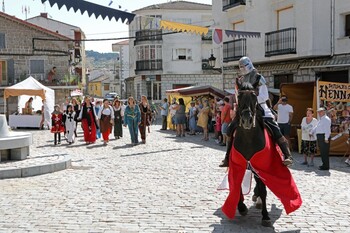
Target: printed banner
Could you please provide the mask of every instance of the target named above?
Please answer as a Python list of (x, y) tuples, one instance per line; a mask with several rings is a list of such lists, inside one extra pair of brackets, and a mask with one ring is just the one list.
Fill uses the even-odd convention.
[(319, 85), (318, 91), (320, 100), (323, 100), (335, 102), (350, 102), (350, 84), (346, 83), (342, 83), (330, 82), (319, 81)]

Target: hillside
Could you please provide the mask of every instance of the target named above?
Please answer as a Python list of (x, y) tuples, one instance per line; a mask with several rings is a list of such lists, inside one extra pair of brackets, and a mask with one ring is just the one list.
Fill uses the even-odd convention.
[(110, 69), (110, 70), (115, 69), (115, 64), (116, 66), (119, 56), (119, 54), (117, 53), (102, 53), (91, 50), (86, 50), (86, 53), (87, 67), (91, 69), (105, 68)]

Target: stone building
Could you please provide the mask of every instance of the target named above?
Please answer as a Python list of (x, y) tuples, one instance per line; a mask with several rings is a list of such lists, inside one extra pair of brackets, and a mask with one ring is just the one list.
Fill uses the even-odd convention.
[(214, 54), (219, 60), (223, 53), (224, 69), (224, 88), (233, 88), (232, 75), (236, 75), (238, 61), (241, 56), (249, 56), (258, 70), (265, 76), (271, 89), (279, 89), (282, 83), (303, 82), (314, 81), (318, 78), (323, 81), (342, 82), (348, 83), (350, 79), (350, 1), (320, 0), (299, 1), (295, 0), (268, 0), (264, 1), (254, 0), (213, 0), (213, 16), (216, 28), (232, 30), (260, 32), (262, 38), (228, 38), (224, 36), (223, 46), (215, 45)]
[[(212, 47), (211, 36), (203, 36), (190, 33), (183, 33), (163, 34), (170, 31), (159, 29), (159, 20), (164, 20), (181, 23), (202, 26), (209, 26), (212, 22), (212, 18), (211, 5), (197, 3), (184, 1), (174, 1), (161, 4), (157, 4), (133, 11), (137, 15), (129, 27), (129, 35), (136, 38), (129, 40), (129, 57), (130, 76), (126, 81), (126, 91), (134, 88), (134, 97), (140, 99), (140, 95), (145, 95), (151, 100), (155, 102), (160, 102), (165, 96), (165, 90), (183, 87), (199, 85), (211, 85), (222, 90), (223, 86), (221, 73), (217, 71), (207, 70)], [(133, 85), (133, 87), (128, 87), (128, 85)], [(127, 93), (128, 97), (132, 93)]]
[[(25, 79), (30, 76), (32, 76), (45, 85), (55, 89), (56, 101), (58, 103), (63, 102), (65, 96), (69, 96), (70, 91), (79, 87), (77, 83), (71, 83), (69, 71), (70, 49), (74, 46), (68, 37), (14, 17), (0, 11), (0, 100), (3, 101), (3, 91), (5, 87), (15, 84)], [(48, 74), (53, 67), (56, 67), (55, 83), (49, 82), (48, 78)], [(16, 100), (9, 100), (8, 113), (16, 112)], [(0, 102), (0, 112), (4, 111), (3, 102)]]

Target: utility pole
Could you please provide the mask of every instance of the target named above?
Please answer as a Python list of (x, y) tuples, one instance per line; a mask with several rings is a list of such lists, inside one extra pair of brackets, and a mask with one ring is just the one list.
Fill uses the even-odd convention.
[(2, 10), (4, 14), (5, 12), (5, 4), (4, 0), (2, 2)]

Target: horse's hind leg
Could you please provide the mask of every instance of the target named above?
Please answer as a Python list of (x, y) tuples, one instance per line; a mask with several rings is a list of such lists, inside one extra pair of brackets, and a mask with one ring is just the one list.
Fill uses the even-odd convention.
[(244, 203), (244, 197), (242, 193), (242, 189), (241, 191), (240, 195), (240, 199), (238, 203), (238, 210), (241, 216), (246, 216), (248, 212), (248, 208), (247, 207)]
[(255, 179), (257, 183), (259, 190), (259, 195), (261, 199), (262, 203), (262, 225), (266, 227), (272, 227), (271, 220), (270, 220), (266, 205), (266, 199), (267, 193), (265, 184), (258, 178), (256, 176)]

